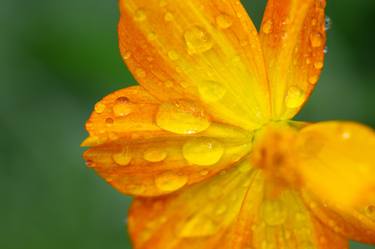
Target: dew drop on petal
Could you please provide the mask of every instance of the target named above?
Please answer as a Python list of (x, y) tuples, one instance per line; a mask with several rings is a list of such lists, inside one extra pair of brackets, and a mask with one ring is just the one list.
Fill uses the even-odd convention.
[(224, 153), (224, 149), (223, 145), (219, 142), (211, 138), (199, 137), (197, 138), (193, 138), (187, 141), (183, 146), (182, 152), (185, 159), (190, 163), (202, 166), (208, 166), (212, 165), (216, 163), (220, 160)]
[(153, 41), (157, 39), (157, 36), (155, 32), (150, 32), (147, 34), (147, 38), (149, 41)]
[(314, 63), (314, 67), (317, 69), (322, 69), (324, 65), (323, 62), (319, 61)]
[(211, 37), (207, 32), (206, 30), (198, 26), (193, 26), (184, 33), (184, 37), (187, 48), (189, 54), (197, 54), (205, 52), (209, 50), (213, 47), (213, 42)]
[(167, 156), (167, 155), (166, 151), (162, 149), (152, 148), (153, 149), (149, 149), (144, 152), (144, 156), (143, 154), (145, 160), (151, 162), (160, 162), (164, 160)]
[(193, 134), (204, 131), (210, 126), (210, 122), (208, 118), (202, 109), (193, 103), (185, 101), (181, 101), (177, 103), (164, 103), (160, 105), (158, 111), (156, 115), (156, 124), (161, 128), (168, 131), (178, 134)]
[(112, 157), (113, 161), (117, 164), (121, 166), (125, 166), (129, 164), (131, 160), (131, 156), (127, 149), (118, 153), (113, 154)]
[(134, 14), (134, 17), (136, 21), (144, 21), (146, 18), (146, 14), (144, 10), (145, 9), (137, 9)]
[(311, 84), (315, 85), (318, 81), (319, 78), (318, 75), (313, 75), (311, 76), (310, 76), (308, 80), (310, 84)]
[(330, 17), (326, 16), (325, 21), (325, 31), (327, 31), (331, 29), (332, 27), (332, 21)]
[(131, 113), (133, 109), (131, 105), (121, 97), (120, 99), (119, 97), (113, 107), (113, 112), (116, 117), (122, 117), (126, 116)]
[(310, 38), (311, 46), (314, 48), (321, 47), (323, 44), (323, 36), (319, 33), (314, 33), (312, 34), (311, 34)]
[(288, 213), (288, 212), (282, 200), (276, 199), (278, 200), (265, 200), (262, 204), (261, 210), (263, 218), (267, 225), (274, 226), (283, 224), (286, 220)]
[(106, 105), (100, 102), (98, 102), (95, 106), (94, 108), (96, 113), (100, 114), (103, 113), (106, 108)]
[(201, 97), (204, 101), (210, 102), (214, 102), (218, 101), (223, 98), (226, 92), (226, 90), (224, 86), (220, 83), (215, 81), (209, 80), (205, 80), (207, 81), (204, 81), (200, 84), (198, 86), (199, 93)]
[(297, 108), (301, 106), (305, 100), (305, 95), (304, 91), (297, 87), (293, 86), (288, 89), (288, 90), (286, 98), (286, 106), (289, 108)]
[(225, 14), (222, 14), (216, 17), (216, 22), (217, 26), (221, 29), (225, 29), (229, 28), (232, 24), (233, 23), (230, 16), (229, 16)]
[(155, 184), (160, 190), (170, 192), (170, 191), (174, 191), (184, 186), (187, 182), (187, 177), (183, 175), (179, 175), (175, 173), (171, 172), (165, 172), (155, 178)]
[(137, 77), (142, 78), (144, 78), (146, 76), (146, 72), (142, 69), (138, 68), (139, 69), (136, 69), (135, 73)]
[(262, 32), (266, 34), (268, 34), (272, 32), (272, 28), (273, 24), (272, 20), (267, 20), (262, 26)]

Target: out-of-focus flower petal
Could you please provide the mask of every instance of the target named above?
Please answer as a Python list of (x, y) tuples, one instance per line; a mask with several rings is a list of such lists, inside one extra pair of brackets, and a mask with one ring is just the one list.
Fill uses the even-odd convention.
[(298, 143), (300, 144), (299, 149), (300, 164), (297, 170), (304, 183), (303, 190), (305, 201), (320, 220), (336, 232), (352, 239), (364, 242), (375, 243), (375, 134), (372, 129), (360, 124), (345, 122), (323, 122), (306, 127), (301, 131)]
[(239, 1), (220, 0), (216, 1), (198, 0), (181, 1), (169, 0), (120, 0), (121, 18), (119, 24), (119, 36), (121, 53), (130, 70), (141, 85), (159, 99), (165, 102), (183, 98), (200, 102), (216, 120), (249, 129), (253, 129), (259, 127), (270, 119), (270, 106), (269, 91), (263, 57), (256, 29)]
[(273, 119), (290, 119), (299, 111), (311, 93), (319, 78), (324, 62), (324, 52), (326, 40), (325, 27), (325, 0), (269, 0), (267, 5), (260, 32), (260, 37), (265, 58), (271, 92)]
[(274, 248), (303, 249), (313, 248), (318, 249), (348, 249), (348, 241), (335, 234), (312, 216), (297, 193), (290, 190), (285, 190), (276, 196), (270, 196), (261, 171), (252, 168), (247, 161), (243, 161), (225, 174), (218, 175), (209, 181), (203, 182), (172, 195), (159, 198), (147, 199), (137, 198), (133, 204), (129, 214), (129, 228), (135, 249), (160, 248), (183, 249), (187, 248), (208, 249), (212, 248), (239, 249), (255, 248), (253, 249)]
[[(210, 177), (222, 170), (230, 167), (239, 160), (251, 150), (251, 135), (241, 129), (213, 122), (199, 106), (192, 107), (190, 102), (179, 101), (166, 107), (147, 93), (142, 87), (132, 87), (115, 92), (106, 97), (98, 103), (86, 126), (90, 136), (82, 145), (92, 147), (83, 154), (89, 166), (93, 167), (98, 173), (118, 190), (127, 194), (145, 196), (153, 196), (173, 192), (183, 187)], [(164, 118), (169, 118), (164, 122)]]

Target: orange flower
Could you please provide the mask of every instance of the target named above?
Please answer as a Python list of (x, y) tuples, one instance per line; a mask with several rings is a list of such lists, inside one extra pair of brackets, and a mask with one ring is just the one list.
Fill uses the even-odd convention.
[(121, 18), (119, 24), (120, 47), (123, 58), (140, 85), (123, 89), (109, 95), (98, 103), (86, 126), (90, 136), (82, 145), (91, 147), (84, 155), (87, 163), (120, 192), (135, 196), (129, 215), (129, 230), (135, 249), (184, 248), (323, 249), (348, 249), (348, 240), (352, 239), (367, 243), (375, 243), (375, 136), (373, 130), (362, 125), (349, 122), (324, 122), (314, 124), (290, 121), (296, 115), (308, 98), (318, 79), (323, 65), (325, 41), (325, 0), (269, 0), (259, 34), (238, 0), (120, 0)]

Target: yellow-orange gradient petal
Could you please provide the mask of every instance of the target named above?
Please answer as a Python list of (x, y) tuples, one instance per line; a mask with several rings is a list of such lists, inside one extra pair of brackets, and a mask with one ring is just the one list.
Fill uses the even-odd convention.
[(299, 154), (301, 163), (298, 169), (304, 183), (304, 197), (307, 203), (322, 222), (329, 226), (336, 232), (354, 240), (371, 243), (375, 243), (375, 134), (372, 129), (359, 124), (346, 122), (323, 122), (306, 127), (301, 132), (299, 140), (300, 148)]
[(267, 5), (260, 32), (260, 37), (266, 63), (271, 91), (272, 107), (272, 115), (274, 119), (291, 119), (301, 108), (311, 93), (318, 80), (323, 66), (326, 37), (325, 30), (325, 15), (324, 11), (326, 3), (325, 0), (269, 0)]
[(216, 120), (249, 129), (254, 129), (269, 120), (270, 110), (269, 90), (266, 76), (263, 56), (261, 52), (260, 44), (256, 30), (240, 2), (236, 0), (217, 0), (213, 1), (201, 0), (178, 1), (172, 0), (120, 0), (121, 18), (119, 24), (119, 36), (121, 53), (130, 70), (141, 85), (145, 87), (149, 92), (162, 101), (169, 101), (182, 98), (200, 102)]
[(209, 177), (228, 167), (239, 160), (251, 150), (251, 135), (238, 128), (212, 122), (210, 117), (206, 115), (202, 108), (187, 101), (179, 100), (167, 105), (156, 100), (141, 87), (130, 87), (116, 92), (106, 97), (95, 106), (95, 110), (86, 125), (91, 136), (84, 141), (83, 145), (92, 147), (84, 153), (84, 157), (90, 167), (94, 168), (101, 176), (121, 192), (132, 195), (149, 196), (159, 195), (172, 192), (181, 188)]
[(278, 196), (270, 198), (266, 193), (264, 178), (261, 171), (251, 167), (248, 161), (243, 161), (234, 168), (211, 179), (169, 196), (143, 199), (138, 197), (134, 202), (129, 213), (129, 229), (135, 249), (157, 249), (161, 248), (180, 249), (194, 248), (199, 249), (221, 248), (226, 249), (255, 249), (274, 248), (303, 249), (348, 249), (348, 242), (331, 231), (310, 215), (302, 200), (295, 192), (287, 190), (283, 192)]

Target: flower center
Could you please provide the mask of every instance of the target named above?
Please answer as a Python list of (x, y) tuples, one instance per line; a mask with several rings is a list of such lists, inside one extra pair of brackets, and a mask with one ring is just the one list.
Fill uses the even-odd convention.
[(299, 178), (295, 170), (298, 161), (297, 150), (297, 143), (296, 141), (298, 129), (285, 123), (283, 124), (271, 124), (263, 128), (256, 133), (254, 143), (254, 148), (251, 157), (252, 164), (256, 167), (264, 171), (267, 181), (273, 185), (278, 189), (282, 190), (282, 188), (289, 186), (295, 186), (299, 184)]

